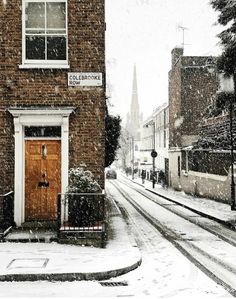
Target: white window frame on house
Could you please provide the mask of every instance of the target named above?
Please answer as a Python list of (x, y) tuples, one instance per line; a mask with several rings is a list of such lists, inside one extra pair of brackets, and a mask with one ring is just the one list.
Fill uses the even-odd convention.
[[(18, 67), (21, 68), (62, 68), (69, 69), (68, 58), (68, 10), (67, 5), (68, 7), (68, 0), (22, 0), (22, 64)], [(66, 60), (49, 60), (45, 58), (44, 60), (35, 59), (35, 60), (26, 58), (26, 34), (30, 35), (39, 36), (64, 36), (66, 39), (66, 54), (65, 52)], [(39, 3), (45, 3), (45, 24), (44, 28), (35, 28), (29, 29), (30, 33), (27, 33), (26, 24), (26, 4), (31, 2), (32, 3), (38, 2)], [(65, 3), (66, 15), (65, 28), (59, 28), (47, 29), (46, 20), (46, 3)], [(47, 52), (47, 39), (45, 39), (45, 52)], [(44, 30), (44, 34), (43, 32), (37, 33), (37, 29), (39, 32)], [(35, 33), (31, 32), (35, 31)], [(44, 54), (47, 55), (47, 53)]]

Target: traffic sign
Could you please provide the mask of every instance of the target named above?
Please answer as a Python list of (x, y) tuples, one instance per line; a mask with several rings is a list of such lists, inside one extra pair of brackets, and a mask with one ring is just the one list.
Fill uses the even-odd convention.
[(155, 158), (157, 157), (157, 152), (154, 150), (152, 150), (151, 155), (154, 159)]

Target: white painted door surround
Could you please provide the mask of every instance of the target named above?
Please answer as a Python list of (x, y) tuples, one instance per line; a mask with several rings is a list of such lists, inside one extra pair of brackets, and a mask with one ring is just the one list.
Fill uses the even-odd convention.
[(60, 126), (61, 128), (61, 193), (65, 193), (68, 183), (69, 154), (69, 115), (75, 110), (73, 107), (41, 108), (43, 107), (24, 108), (12, 107), (7, 110), (14, 116), (14, 127), (15, 149), (15, 163), (14, 186), (14, 220), (17, 226), (21, 226), (22, 223), (25, 222), (25, 192), (24, 188), (25, 184), (25, 172), (24, 139), (24, 126)]

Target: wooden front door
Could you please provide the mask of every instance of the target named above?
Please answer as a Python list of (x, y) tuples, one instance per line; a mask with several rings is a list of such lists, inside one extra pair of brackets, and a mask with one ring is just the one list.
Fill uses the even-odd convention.
[(55, 220), (57, 217), (57, 196), (61, 191), (61, 143), (57, 140), (27, 140), (25, 143), (25, 220)]

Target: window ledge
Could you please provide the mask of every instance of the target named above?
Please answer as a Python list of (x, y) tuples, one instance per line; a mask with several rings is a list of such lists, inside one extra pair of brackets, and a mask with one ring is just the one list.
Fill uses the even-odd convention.
[(68, 69), (71, 67), (67, 64), (44, 64), (46, 65), (42, 64), (21, 64), (20, 66), (19, 64), (19, 69)]

